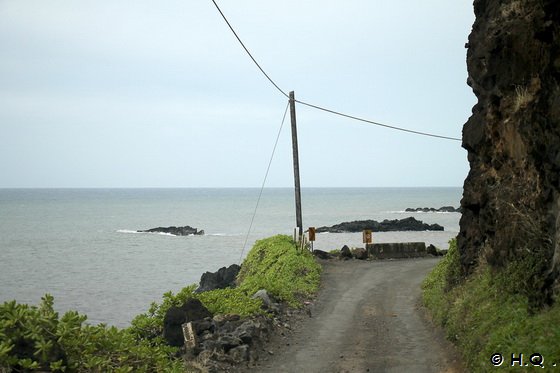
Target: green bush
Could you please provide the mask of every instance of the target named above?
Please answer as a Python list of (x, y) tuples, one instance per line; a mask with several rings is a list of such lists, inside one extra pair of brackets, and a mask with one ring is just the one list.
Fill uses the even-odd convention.
[(264, 312), (261, 307), (262, 300), (250, 298), (255, 292), (261, 289), (266, 289), (269, 293), (293, 306), (299, 306), (301, 299), (312, 294), (317, 291), (320, 279), (321, 268), (308, 251), (299, 251), (290, 236), (280, 235), (258, 241), (247, 255), (237, 279), (238, 286), (233, 289), (221, 289), (199, 293), (193, 293), (197, 285), (192, 285), (184, 288), (175, 295), (171, 292), (164, 293), (161, 304), (153, 303), (147, 313), (139, 315), (132, 321), (131, 333), (140, 339), (153, 340), (162, 334), (163, 322), (164, 315), (171, 306), (179, 306), (191, 298), (197, 298), (214, 314), (236, 314), (242, 317)]
[(182, 363), (172, 358), (177, 349), (161, 345), (155, 346), (135, 339), (126, 329), (120, 330), (114, 327), (107, 327), (103, 324), (95, 326), (85, 324), (87, 317), (72, 311), (65, 313), (61, 318), (53, 309), (53, 297), (46, 294), (39, 306), (30, 306), (12, 301), (0, 305), (0, 371), (26, 371), (111, 372), (152, 372), (156, 371), (177, 372), (184, 371)]
[(196, 285), (187, 286), (176, 294), (169, 292), (165, 293), (160, 304), (152, 303), (148, 311), (134, 318), (129, 328), (119, 329), (101, 324), (94, 326), (86, 324), (87, 317), (72, 311), (65, 313), (61, 318), (53, 308), (53, 297), (46, 294), (39, 306), (31, 306), (13, 301), (0, 305), (0, 372), (23, 371), (98, 372), (184, 372), (186, 368), (182, 361), (176, 358), (178, 350), (166, 345), (162, 338), (164, 315), (170, 307), (181, 305), (191, 298), (197, 298), (214, 314), (237, 314), (243, 317), (262, 312), (262, 300), (250, 298), (258, 289), (265, 289), (273, 295), (297, 307), (302, 298), (315, 292), (319, 288), (320, 268), (308, 251), (300, 252), (289, 236), (276, 236), (257, 242), (243, 264), (236, 289), (222, 289), (200, 293), (194, 293)]
[[(492, 269), (483, 262), (468, 279), (452, 287), (448, 287), (448, 281), (458, 274), (458, 259), (455, 246), (453, 242), (450, 246), (450, 256), (442, 260), (427, 277), (423, 284), (423, 301), (432, 314), (435, 321), (445, 328), (448, 338), (457, 344), (469, 369), (474, 372), (482, 372), (498, 370), (505, 371), (519, 371), (527, 367), (511, 366), (511, 354), (524, 354), (525, 362), (530, 365), (529, 357), (534, 353), (538, 353), (545, 357), (543, 365), (547, 367), (547, 359), (557, 359), (560, 355), (560, 306), (556, 305), (535, 312), (530, 306), (523, 279), (531, 279), (530, 268), (519, 263), (512, 263), (501, 270)], [(502, 354), (506, 360), (499, 368), (492, 365), (489, 358), (496, 353)], [(549, 368), (554, 361), (549, 361)]]
[(310, 252), (306, 250), (300, 251), (290, 236), (278, 235), (273, 237), (258, 241), (249, 253), (243, 264), (238, 278), (239, 282), (239, 288), (251, 295), (260, 289), (266, 289), (269, 293), (292, 306), (300, 306), (302, 299), (316, 292), (319, 286), (321, 269), (320, 265), (316, 263)]
[(449, 282), (458, 282), (460, 270), (459, 256), (457, 248), (456, 239), (449, 240), (449, 248), (446, 255), (442, 258), (423, 282), (423, 300), (425, 305), (432, 311), (433, 317), (441, 323), (445, 323), (449, 307), (450, 306), (445, 295), (449, 286)]
[(197, 298), (214, 314), (236, 314), (243, 317), (263, 312), (262, 311), (262, 301), (259, 299), (251, 299), (251, 294), (239, 288), (226, 288), (197, 294)]

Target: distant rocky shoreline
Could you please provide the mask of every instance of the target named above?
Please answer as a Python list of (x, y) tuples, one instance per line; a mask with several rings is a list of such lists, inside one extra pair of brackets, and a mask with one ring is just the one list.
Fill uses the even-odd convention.
[(161, 227), (153, 228), (146, 230), (138, 230), (137, 233), (163, 233), (178, 236), (204, 235), (205, 234), (204, 230), (198, 230), (197, 228), (193, 228), (187, 225), (188, 226), (177, 227), (173, 226), (169, 227)]
[(459, 213), (461, 212), (461, 208), (456, 208), (452, 206), (444, 206), (437, 209), (432, 207), (428, 208), (429, 207), (406, 208), (404, 212), (455, 212)]
[(316, 233), (349, 233), (360, 232), (364, 230), (371, 230), (375, 232), (404, 231), (443, 231), (444, 227), (438, 224), (428, 224), (411, 217), (402, 219), (388, 220), (387, 219), (381, 222), (373, 220), (368, 220), (345, 222), (328, 227), (326, 226), (320, 227), (316, 229)]

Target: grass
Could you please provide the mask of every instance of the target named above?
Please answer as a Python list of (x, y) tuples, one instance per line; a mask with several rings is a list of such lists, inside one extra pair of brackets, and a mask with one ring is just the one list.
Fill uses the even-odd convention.
[(86, 324), (87, 317), (71, 310), (61, 317), (53, 309), (53, 297), (47, 294), (39, 306), (30, 306), (13, 301), (0, 304), (0, 373), (16, 371), (129, 372), (192, 372), (182, 360), (175, 357), (178, 350), (165, 344), (162, 338), (163, 320), (166, 312), (172, 306), (179, 306), (190, 298), (197, 298), (214, 314), (235, 314), (245, 317), (263, 312), (261, 299), (252, 299), (252, 294), (261, 289), (265, 289), (276, 298), (295, 307), (300, 306), (302, 300), (318, 290), (321, 269), (308, 251), (299, 251), (290, 236), (275, 236), (257, 242), (243, 263), (236, 288), (221, 289), (195, 294), (196, 285), (187, 286), (176, 294), (169, 292), (165, 293), (160, 304), (152, 303), (148, 311), (134, 318), (129, 328), (119, 329), (103, 325), (93, 326)]
[[(527, 273), (522, 273), (513, 265), (497, 271), (482, 263), (466, 281), (459, 283), (459, 259), (456, 243), (452, 241), (447, 256), (443, 258), (423, 282), (423, 300), (435, 320), (445, 328), (448, 338), (458, 346), (469, 369), (473, 372), (501, 371), (508, 372), (517, 372), (526, 369), (514, 361), (512, 367), (512, 353), (516, 359), (523, 353), (524, 359), (523, 364), (533, 365), (529, 359), (533, 354), (538, 353), (544, 357), (543, 366), (553, 370), (552, 364), (557, 363), (560, 367), (560, 308), (559, 304), (535, 311), (531, 308), (526, 294), (521, 291), (523, 278), (528, 278)], [(503, 362), (498, 368), (491, 363), (490, 358), (498, 352), (505, 358)], [(448, 286), (451, 281), (455, 286)]]
[(515, 88), (515, 96), (514, 105), (515, 109), (513, 110), (517, 111), (522, 108), (527, 106), (530, 101), (531, 101), (533, 97), (532, 96), (529, 92), (527, 87), (526, 86), (522, 86), (516, 85)]
[(290, 236), (279, 235), (264, 240), (258, 241), (248, 255), (243, 264), (238, 278), (240, 290), (252, 294), (261, 289), (265, 289), (276, 298), (287, 303), (291, 306), (297, 307), (301, 305), (301, 301), (317, 291), (319, 286), (321, 269), (320, 265), (316, 263), (310, 252), (306, 250), (298, 250)]

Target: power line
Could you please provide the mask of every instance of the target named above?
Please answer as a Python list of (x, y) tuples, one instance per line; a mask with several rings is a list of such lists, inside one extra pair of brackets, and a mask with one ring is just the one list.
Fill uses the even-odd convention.
[(232, 32), (246, 52), (255, 64), (259, 69), (275, 88), (287, 98), (289, 98), (288, 94), (279, 87), (270, 77), (264, 70), (252, 55), (248, 49), (237, 34), (215, 1), (216, 0), (212, 0), (212, 1), (224, 20)]
[(379, 126), (395, 130), (426, 136), (445, 139), (450, 140), (461, 141), (461, 139), (457, 138), (433, 134), (419, 131), (411, 130), (399, 127), (389, 125), (369, 120), (346, 114), (336, 111), (315, 105), (305, 102), (296, 99), (295, 101), (303, 105), (333, 114), (355, 120)]
[[(395, 126), (389, 125), (343, 113), (305, 102), (297, 100), (294, 101), (304, 105), (319, 110), (350, 119), (386, 128), (419, 135), (456, 141), (463, 141), (459, 138), (451, 137), (433, 134), (427, 132), (417, 131)], [(252, 55), (240, 38), (218, 5), (215, 0), (211, 0), (220, 14), (238, 41), (251, 59), (261, 72), (278, 91), (287, 98), (289, 98), (288, 94), (277, 85), (274, 81), (264, 70)]]

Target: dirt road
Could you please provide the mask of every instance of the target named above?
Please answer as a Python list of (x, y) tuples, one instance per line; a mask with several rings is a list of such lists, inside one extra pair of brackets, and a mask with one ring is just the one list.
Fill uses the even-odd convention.
[(420, 306), (420, 284), (428, 272), (437, 262), (436, 258), (386, 261), (322, 261), (324, 269), (322, 285), (319, 295), (311, 311), (311, 316), (297, 324), (292, 335), (285, 339), (279, 338), (270, 347), (271, 356), (251, 370), (257, 372), (322, 372), (464, 372), (458, 362), (457, 354), (452, 347), (429, 322)]

